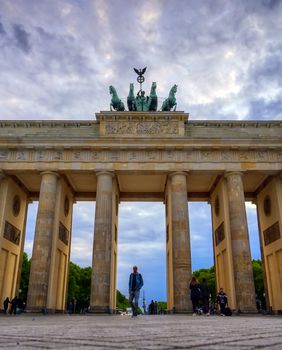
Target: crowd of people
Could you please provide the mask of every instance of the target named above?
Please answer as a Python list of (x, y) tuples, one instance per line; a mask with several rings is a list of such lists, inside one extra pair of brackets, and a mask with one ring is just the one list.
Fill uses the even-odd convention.
[(8, 296), (3, 303), (4, 314), (11, 314), (9, 315), (25, 312), (26, 304), (25, 302), (20, 299), (19, 300), (17, 296), (15, 296), (11, 301)]
[[(218, 309), (221, 316), (231, 316), (232, 312), (228, 305), (228, 300), (227, 295), (221, 287), (216, 297), (216, 302), (214, 303), (211, 299), (211, 295), (206, 279), (202, 278), (200, 284), (197, 280), (195, 276), (193, 276), (190, 282), (190, 295), (192, 303), (193, 309), (193, 316), (204, 314), (208, 316), (215, 313)], [(140, 291), (143, 285), (143, 280), (142, 276), (138, 271), (138, 267), (134, 265), (133, 271), (130, 275), (129, 280), (129, 300), (131, 304), (132, 310), (132, 317), (137, 316), (138, 312), (138, 302)], [(161, 314), (165, 312), (162, 308), (158, 308), (158, 304), (157, 301), (152, 300), (148, 308), (148, 314), (150, 315)]]
[(190, 282), (190, 294), (192, 303), (193, 311), (193, 316), (204, 314), (208, 316), (215, 313), (219, 309), (221, 316), (231, 316), (232, 312), (228, 305), (228, 300), (227, 295), (221, 287), (216, 297), (216, 303), (212, 302), (211, 298), (211, 294), (205, 278), (202, 278), (200, 284), (197, 280), (195, 276), (193, 276)]

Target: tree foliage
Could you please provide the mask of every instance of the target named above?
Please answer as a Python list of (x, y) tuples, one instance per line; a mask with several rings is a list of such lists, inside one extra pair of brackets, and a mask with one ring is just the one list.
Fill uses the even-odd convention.
[(69, 269), (68, 290), (67, 299), (68, 303), (75, 300), (76, 306), (75, 311), (78, 312), (85, 310), (90, 304), (91, 279), (92, 270), (91, 267), (87, 267), (83, 268), (76, 264), (70, 261)]
[(213, 265), (211, 268), (207, 269), (200, 269), (193, 272), (193, 274), (198, 280), (200, 283), (202, 280), (202, 278), (205, 278), (211, 294), (213, 300), (215, 299), (216, 293), (216, 287), (215, 270)]
[[(67, 295), (67, 303), (76, 301), (76, 305), (75, 312), (79, 312), (85, 310), (90, 304), (91, 282), (92, 267), (87, 267), (83, 268), (76, 264), (70, 261), (69, 268), (68, 284)], [(21, 289), (20, 298), (25, 301), (27, 298), (29, 279), (31, 259), (29, 259), (27, 253), (24, 252), (23, 257), (23, 262), (22, 266), (20, 288)], [(121, 293), (117, 289), (117, 308), (124, 310), (128, 307), (130, 307), (130, 304), (127, 298)]]
[(121, 292), (117, 290), (117, 298), (116, 300), (117, 308), (123, 311), (126, 311), (126, 308), (130, 307), (130, 305), (129, 301), (126, 297), (126, 296), (121, 293)]
[(258, 299), (260, 299), (264, 304), (264, 291), (265, 293), (264, 287), (263, 276), (262, 261), (260, 260), (252, 260), (253, 270), (254, 279), (255, 289)]
[(21, 300), (25, 301), (27, 300), (27, 296), (29, 280), (30, 269), (31, 261), (28, 257), (27, 253), (25, 251), (23, 254), (22, 268), (21, 273), (20, 289), (21, 291), (19, 297)]

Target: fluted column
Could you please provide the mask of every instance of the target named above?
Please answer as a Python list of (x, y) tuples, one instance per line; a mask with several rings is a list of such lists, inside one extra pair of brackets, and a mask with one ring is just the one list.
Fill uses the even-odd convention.
[(254, 282), (251, 257), (247, 221), (245, 203), (244, 191), (242, 178), (243, 174), (239, 172), (230, 172), (225, 175), (227, 182), (227, 188), (229, 209), (230, 227), (234, 276), (234, 280), (236, 299), (237, 310), (248, 312), (252, 312), (256, 311)]
[(91, 311), (96, 312), (111, 312), (110, 307), (111, 269), (112, 233), (112, 200), (113, 182), (114, 174), (106, 171), (101, 171), (96, 174), (97, 178), (96, 203), (95, 217), (94, 234), (92, 275), (91, 288), (91, 299), (90, 303)]
[[(2, 199), (3, 194), (1, 190), (1, 186), (0, 188), (0, 215), (2, 215), (2, 208), (3, 208), (5, 203), (4, 202), (3, 197)], [(0, 187), (2, 183), (6, 177), (5, 173), (0, 169)], [(1, 221), (0, 223), (3, 223), (3, 221), (1, 217)]]
[(46, 308), (48, 292), (50, 267), (51, 261), (52, 245), (54, 225), (58, 174), (53, 172), (46, 171), (41, 174), (42, 175), (36, 224), (31, 266), (27, 303), (27, 310), (38, 311)]
[(177, 172), (170, 174), (171, 184), (171, 214), (172, 236), (173, 274), (174, 302), (175, 312), (186, 312), (191, 311), (191, 305), (189, 295), (189, 284), (191, 277), (191, 262), (190, 239), (188, 211), (187, 186), (186, 177), (187, 179), (187, 174), (183, 172)]

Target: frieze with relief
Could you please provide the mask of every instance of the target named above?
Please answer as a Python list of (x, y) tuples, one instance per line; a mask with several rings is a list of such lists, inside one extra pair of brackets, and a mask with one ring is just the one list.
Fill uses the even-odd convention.
[(127, 122), (119, 121), (115, 122), (109, 121), (111, 122), (106, 122), (105, 127), (105, 135), (164, 135), (179, 135), (179, 127), (178, 122), (160, 121), (153, 121), (151, 122), (147, 121), (131, 122)]
[(62, 149), (58, 150), (46, 149), (32, 150), (23, 148), (22, 150), (10, 150), (0, 149), (0, 163), (13, 162), (19, 163), (23, 162), (58, 162), (62, 161), (67, 163), (78, 162), (200, 162), (204, 163), (208, 162), (233, 163), (248, 163), (253, 162), (258, 163), (262, 162), (275, 163), (282, 161), (282, 152), (279, 150), (256, 151), (252, 150), (248, 151), (226, 150), (198, 150), (200, 149), (189, 150), (145, 149), (141, 150), (135, 149), (122, 150), (118, 149), (100, 150), (90, 150), (76, 149), (78, 150)]

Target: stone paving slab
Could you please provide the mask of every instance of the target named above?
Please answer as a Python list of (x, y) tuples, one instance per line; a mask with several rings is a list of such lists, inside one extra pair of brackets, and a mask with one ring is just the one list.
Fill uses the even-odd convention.
[(133, 319), (128, 316), (84, 315), (37, 315), (26, 314), (22, 315), (10, 316), (0, 315), (0, 349), (97, 349), (101, 350), (120, 349), (160, 350), (185, 349), (282, 349), (282, 317), (276, 316), (234, 316), (230, 317), (210, 316), (211, 317), (201, 316), (194, 317), (190, 315), (146, 316), (139, 316)]

